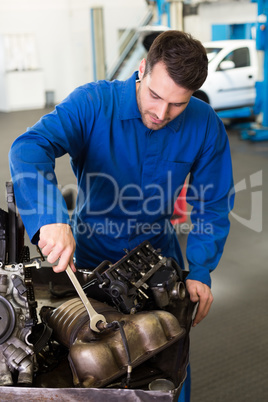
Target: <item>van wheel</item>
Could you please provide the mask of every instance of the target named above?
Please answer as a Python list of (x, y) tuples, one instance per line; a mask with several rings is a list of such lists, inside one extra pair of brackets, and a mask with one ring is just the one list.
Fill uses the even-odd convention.
[(198, 90), (194, 92), (193, 95), (195, 97), (209, 104), (209, 99), (207, 95), (202, 91)]

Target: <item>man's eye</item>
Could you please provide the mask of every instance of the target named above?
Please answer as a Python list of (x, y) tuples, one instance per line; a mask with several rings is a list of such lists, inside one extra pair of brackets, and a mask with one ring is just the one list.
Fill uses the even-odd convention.
[(152, 98), (157, 99), (158, 99), (158, 96), (151, 92), (150, 95), (151, 93)]

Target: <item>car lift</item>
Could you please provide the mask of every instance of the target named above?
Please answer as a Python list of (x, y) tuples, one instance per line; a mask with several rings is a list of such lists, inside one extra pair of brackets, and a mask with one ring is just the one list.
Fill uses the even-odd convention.
[[(268, 15), (268, 0), (257, 0), (258, 4), (258, 14), (256, 34), (256, 46), (257, 50), (263, 51), (264, 55), (263, 74), (263, 82), (256, 82), (256, 92), (257, 92), (255, 105), (260, 104), (260, 110), (262, 117), (262, 123), (252, 123), (247, 126), (249, 127), (241, 128), (241, 139), (247, 139), (253, 141), (257, 141), (268, 140), (268, 23), (267, 19)], [(252, 2), (256, 2), (256, 0), (252, 0)]]
[(257, 115), (261, 118), (262, 122), (247, 123), (243, 123), (231, 125), (231, 128), (239, 129), (241, 138), (245, 140), (258, 141), (268, 140), (268, 20), (267, 22), (268, 14), (268, 0), (250, 0), (258, 3), (258, 15), (256, 27), (256, 49), (263, 52), (264, 59), (263, 66), (263, 81), (256, 82), (256, 99), (254, 107), (246, 107), (237, 109), (221, 111), (218, 114), (220, 118), (229, 118), (227, 119), (237, 118), (257, 116)]

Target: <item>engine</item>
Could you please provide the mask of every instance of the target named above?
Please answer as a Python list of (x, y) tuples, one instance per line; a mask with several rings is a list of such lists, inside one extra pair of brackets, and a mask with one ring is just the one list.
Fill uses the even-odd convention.
[(0, 318), (1, 322), (0, 333), (0, 385), (12, 385), (15, 383), (19, 385), (32, 384), (33, 379), (34, 363), (33, 357), (34, 353), (33, 346), (29, 340), (32, 331), (32, 327), (37, 323), (36, 306), (31, 278), (30, 268), (25, 268), (23, 264), (18, 264), (3, 266), (1, 262), (0, 273)]
[(165, 308), (174, 300), (179, 299), (183, 300), (185, 296), (185, 287), (183, 281), (183, 272), (174, 259), (165, 257), (160, 254), (161, 250), (155, 250), (149, 242), (145, 241), (137, 247), (131, 251), (125, 250), (126, 254), (122, 259), (115, 264), (105, 261), (97, 267), (89, 277), (91, 279), (85, 287), (89, 292), (97, 286), (105, 293), (117, 309), (125, 313), (133, 314), (143, 309), (151, 308)]
[[(31, 273), (42, 266), (39, 259), (30, 259), (29, 250), (24, 244), (24, 229), (16, 211), (12, 186), (7, 183), (8, 205), (8, 213), (0, 209), (0, 379), (1, 393), (12, 394), (12, 387), (29, 386), (45, 388), (49, 387), (48, 372), (53, 377), (62, 349), (68, 367), (58, 370), (55, 378), (65, 377), (65, 372), (70, 371), (72, 379), (66, 386), (83, 388), (116, 389), (153, 390), (155, 385), (161, 383), (161, 390), (174, 390), (176, 399), (185, 378), (188, 361), (188, 345), (194, 305), (190, 300), (185, 287), (186, 274), (173, 259), (165, 257), (148, 242), (144, 242), (133, 250), (125, 250), (125, 256), (114, 264), (106, 260), (92, 271), (84, 270), (77, 275), (92, 308), (107, 321), (97, 323), (99, 330), (95, 332), (90, 325), (90, 316), (82, 301), (72, 287), (74, 297), (70, 297), (70, 292), (59, 292), (56, 306), (49, 304), (41, 308), (39, 320), (37, 314), (37, 303), (35, 299), (35, 284)], [(52, 270), (48, 268), (42, 267), (46, 280)], [(52, 299), (57, 295), (46, 282), (46, 289), (51, 291)], [(46, 377), (44, 383), (42, 376), (45, 371)], [(10, 391), (4, 389), (9, 386)]]
[(33, 381), (33, 374), (35, 370), (35, 355), (36, 349), (33, 343), (33, 329), (37, 328), (38, 319), (36, 310), (37, 306), (32, 278), (32, 268), (41, 266), (38, 259), (30, 260), (29, 248), (24, 245), (24, 227), (16, 211), (12, 184), (8, 181), (7, 186), (7, 191), (8, 211), (0, 210), (0, 386), (20, 385), (19, 386), (31, 385)]
[(92, 272), (87, 275), (89, 280), (84, 286), (84, 290), (99, 296), (100, 301), (89, 299), (93, 307), (99, 314), (105, 317), (108, 324), (104, 327), (99, 323), (102, 330), (98, 332), (92, 331), (90, 327), (90, 319), (84, 306), (79, 298), (68, 300), (56, 309), (50, 308), (43, 308), (41, 312), (42, 319), (52, 328), (55, 339), (69, 349), (69, 362), (72, 370), (74, 385), (81, 387), (114, 387), (125, 388), (140, 387), (148, 389), (152, 382), (160, 379), (172, 383), (175, 389), (181, 385), (185, 377), (188, 355), (187, 338), (191, 322), (192, 304), (187, 296), (183, 278), (183, 272), (174, 260), (162, 256), (159, 251), (154, 249), (149, 242), (144, 242), (132, 251), (126, 251), (126, 255), (115, 264), (105, 261)]

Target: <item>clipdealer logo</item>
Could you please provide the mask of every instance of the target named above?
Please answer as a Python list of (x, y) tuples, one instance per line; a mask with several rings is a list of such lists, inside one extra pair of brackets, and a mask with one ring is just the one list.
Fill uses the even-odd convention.
[[(113, 177), (102, 173), (102, 179), (105, 178), (112, 187), (113, 190), (109, 206), (103, 205), (107, 209), (93, 210), (86, 210), (91, 215), (105, 215), (115, 208), (120, 208), (129, 218), (145, 212), (148, 216), (160, 214), (164, 212), (172, 213), (173, 209), (173, 203), (169, 202), (173, 187), (170, 174), (167, 177), (167, 185), (164, 189), (159, 185), (155, 184), (151, 184), (146, 187), (154, 190), (150, 197), (146, 197), (141, 188), (134, 184), (129, 184), (121, 188), (119, 186)], [(67, 214), (69, 213), (62, 199), (62, 195), (66, 191), (71, 190), (78, 196), (80, 206), (89, 201), (90, 193), (90, 178), (97, 176), (97, 173), (90, 174), (87, 180), (88, 190), (84, 192), (80, 191), (78, 195), (76, 185), (70, 185), (62, 187), (55, 185), (55, 177), (51, 173), (45, 174), (41, 172), (36, 173), (23, 173), (19, 174), (13, 178), (13, 183), (26, 179), (36, 182), (38, 199), (37, 205), (30, 203), (20, 207), (20, 215), (45, 214), (50, 215), (56, 212), (58, 219), (60, 219), (63, 213)], [(258, 233), (262, 232), (263, 226), (263, 191), (262, 187), (263, 179), (263, 171), (260, 170), (241, 180), (235, 185), (229, 194), (229, 208), (230, 216), (242, 225)], [(246, 217), (232, 209), (233, 205), (233, 195), (236, 194), (237, 205), (240, 205), (238, 197), (244, 196), (246, 202), (250, 202), (250, 214)], [(188, 185), (191, 191), (190, 199), (196, 200), (205, 198), (205, 194), (213, 188), (212, 183), (198, 189)], [(135, 201), (137, 208), (133, 210), (128, 208), (128, 201)], [(204, 202), (200, 208), (200, 214), (204, 214)], [(181, 191), (181, 187), (176, 190), (176, 198)], [(165, 196), (168, 192), (168, 200), (165, 200)], [(202, 221), (202, 231), (204, 229), (203, 220)], [(149, 230), (146, 226), (145, 231)], [(88, 202), (86, 207), (89, 208)]]
[(262, 227), (263, 218), (262, 214), (263, 206), (263, 192), (261, 188), (262, 184), (262, 170), (257, 172), (250, 175), (249, 179), (250, 189), (247, 185), (246, 179), (239, 181), (234, 187), (230, 194), (230, 198), (235, 192), (236, 195), (244, 191), (250, 190), (250, 202), (251, 206), (250, 211), (250, 216), (248, 219), (239, 215), (233, 211), (230, 211), (230, 214), (233, 218), (244, 226), (258, 233), (262, 232), (263, 226)]

